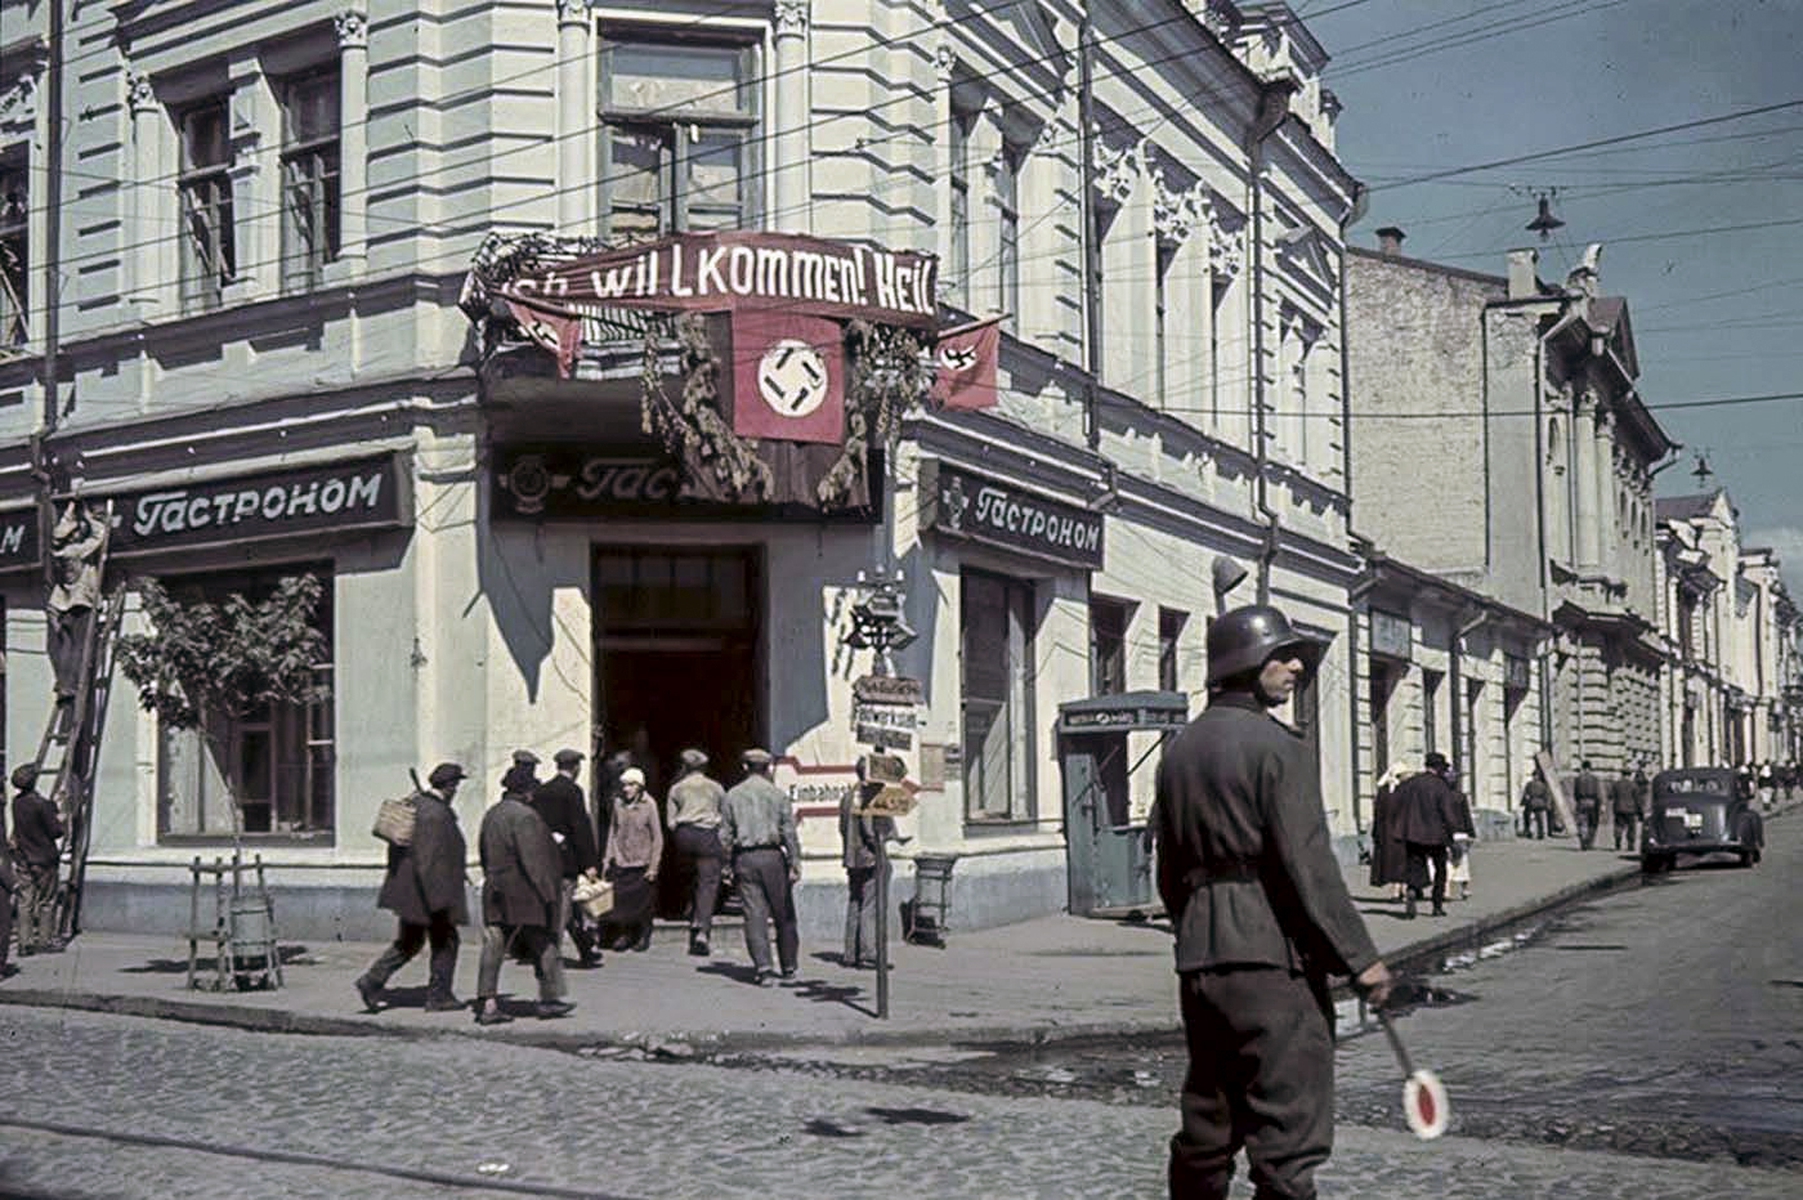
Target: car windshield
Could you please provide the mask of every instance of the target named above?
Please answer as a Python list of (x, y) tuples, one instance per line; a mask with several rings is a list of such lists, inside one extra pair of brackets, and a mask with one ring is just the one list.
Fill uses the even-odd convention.
[(1715, 776), (1680, 776), (1676, 777), (1663, 777), (1655, 781), (1654, 794), (1656, 801), (1675, 804), (1718, 802), (1725, 802), (1733, 799), (1734, 787), (1732, 779)]

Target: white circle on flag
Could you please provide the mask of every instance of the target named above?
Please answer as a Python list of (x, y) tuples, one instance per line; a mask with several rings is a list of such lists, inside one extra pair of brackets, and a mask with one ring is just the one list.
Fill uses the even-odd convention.
[(758, 371), (759, 393), (767, 405), (779, 415), (789, 418), (805, 417), (818, 409), (827, 397), (829, 381), (826, 364), (817, 350), (806, 342), (795, 339), (782, 339), (771, 345), (762, 356)]

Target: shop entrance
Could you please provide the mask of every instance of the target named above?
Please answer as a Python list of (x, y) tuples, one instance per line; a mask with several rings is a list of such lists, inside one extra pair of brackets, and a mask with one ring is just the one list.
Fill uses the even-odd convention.
[(640, 763), (660, 807), (682, 749), (695, 745), (709, 753), (711, 774), (729, 787), (735, 780), (739, 753), (762, 740), (759, 640), (760, 552), (752, 547), (716, 548), (598, 547), (595, 556), (596, 706), (602, 756), (624, 748)]

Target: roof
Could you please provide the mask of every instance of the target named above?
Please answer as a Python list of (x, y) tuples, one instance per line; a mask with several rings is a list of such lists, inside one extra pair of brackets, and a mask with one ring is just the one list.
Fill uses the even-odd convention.
[(1708, 493), (1658, 498), (1655, 503), (1655, 515), (1657, 520), (1691, 520), (1708, 516), (1721, 492), (1719, 490)]

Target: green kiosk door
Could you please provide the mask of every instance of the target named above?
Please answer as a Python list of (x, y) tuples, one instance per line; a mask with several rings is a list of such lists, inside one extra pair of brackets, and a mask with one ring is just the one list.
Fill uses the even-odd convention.
[[(1154, 750), (1187, 724), (1187, 696), (1181, 692), (1143, 691), (1093, 697), (1059, 706), (1059, 752), (1063, 786), (1070, 910), (1073, 914), (1113, 918), (1144, 912), (1156, 902), (1151, 855), (1145, 824), (1131, 818), (1131, 777), (1137, 770), (1152, 768)], [(1154, 745), (1133, 750), (1128, 734), (1143, 732), (1160, 734)]]

